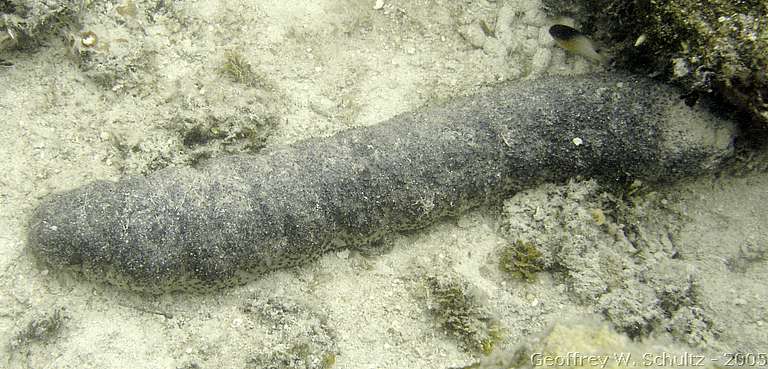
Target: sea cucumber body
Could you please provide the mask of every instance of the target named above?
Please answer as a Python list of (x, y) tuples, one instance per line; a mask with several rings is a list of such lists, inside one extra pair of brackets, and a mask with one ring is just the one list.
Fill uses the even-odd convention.
[(703, 172), (729, 153), (734, 128), (702, 111), (685, 108), (670, 89), (631, 76), (602, 75), (583, 78), (553, 77), (517, 84), (506, 84), (475, 95), (401, 114), (374, 126), (347, 130), (330, 137), (314, 138), (252, 156), (232, 156), (213, 159), (200, 168), (168, 168), (144, 177), (132, 177), (116, 182), (96, 182), (71, 191), (49, 195), (36, 209), (29, 223), (28, 244), (38, 257), (54, 267), (74, 269), (96, 280), (145, 291), (206, 290), (244, 282), (270, 270), (301, 264), (333, 249), (369, 242), (389, 233), (427, 226), (440, 218), (452, 215), (545, 181), (562, 181), (574, 176), (598, 177), (611, 181), (631, 178), (666, 179)]

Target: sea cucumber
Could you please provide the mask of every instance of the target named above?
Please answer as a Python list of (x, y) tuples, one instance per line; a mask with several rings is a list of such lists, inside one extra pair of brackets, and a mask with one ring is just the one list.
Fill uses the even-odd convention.
[(376, 125), (346, 130), (330, 137), (312, 138), (290, 145), (271, 148), (258, 155), (239, 155), (214, 158), (199, 168), (175, 167), (114, 182), (100, 181), (44, 198), (29, 219), (27, 242), (34, 254), (53, 268), (74, 270), (89, 278), (141, 291), (206, 290), (244, 283), (265, 272), (304, 263), (328, 251), (376, 240), (388, 233), (424, 227), (443, 217), (459, 214), (469, 208), (496, 201), (519, 190), (549, 181), (560, 182), (576, 176), (599, 178), (604, 181), (669, 180), (705, 172), (731, 153), (735, 127), (702, 109), (685, 106), (672, 89), (643, 78), (613, 73), (583, 77), (561, 76), (499, 85), (481, 93), (403, 113)]

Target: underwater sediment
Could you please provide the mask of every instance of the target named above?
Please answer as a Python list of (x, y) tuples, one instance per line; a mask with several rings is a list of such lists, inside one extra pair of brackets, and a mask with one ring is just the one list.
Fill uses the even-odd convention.
[(268, 271), (301, 264), (334, 249), (374, 241), (389, 233), (424, 227), (437, 220), (501, 198), (516, 191), (545, 182), (561, 182), (576, 176), (599, 178), (605, 181), (649, 180), (664, 181), (707, 172), (731, 153), (734, 126), (699, 107), (689, 108), (670, 88), (639, 77), (615, 74), (600, 74), (583, 77), (549, 77), (518, 83), (503, 84), (485, 92), (404, 113), (376, 125), (347, 130), (330, 137), (312, 138), (287, 146), (270, 148), (258, 155), (235, 155), (208, 160), (203, 166), (166, 168), (145, 176), (129, 177), (116, 182), (99, 181), (70, 191), (48, 195), (34, 211), (28, 225), (28, 245), (39, 258), (56, 269), (74, 270), (91, 279), (142, 291), (207, 290), (244, 283)]

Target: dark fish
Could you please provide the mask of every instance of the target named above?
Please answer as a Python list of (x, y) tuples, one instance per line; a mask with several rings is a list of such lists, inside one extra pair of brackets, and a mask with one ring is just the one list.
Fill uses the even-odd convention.
[(599, 53), (598, 52), (591, 40), (578, 30), (568, 26), (560, 24), (556, 24), (550, 27), (549, 32), (559, 46), (571, 52), (579, 55), (596, 62), (601, 63), (607, 62), (607, 58)]

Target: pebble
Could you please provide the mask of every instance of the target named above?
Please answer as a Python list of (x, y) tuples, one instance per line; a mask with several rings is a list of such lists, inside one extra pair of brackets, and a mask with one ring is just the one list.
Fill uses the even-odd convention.
[(473, 22), (465, 27), (464, 31), (462, 35), (466, 40), (471, 45), (476, 48), (481, 48), (484, 46), (487, 37), (481, 26), (479, 22)]

